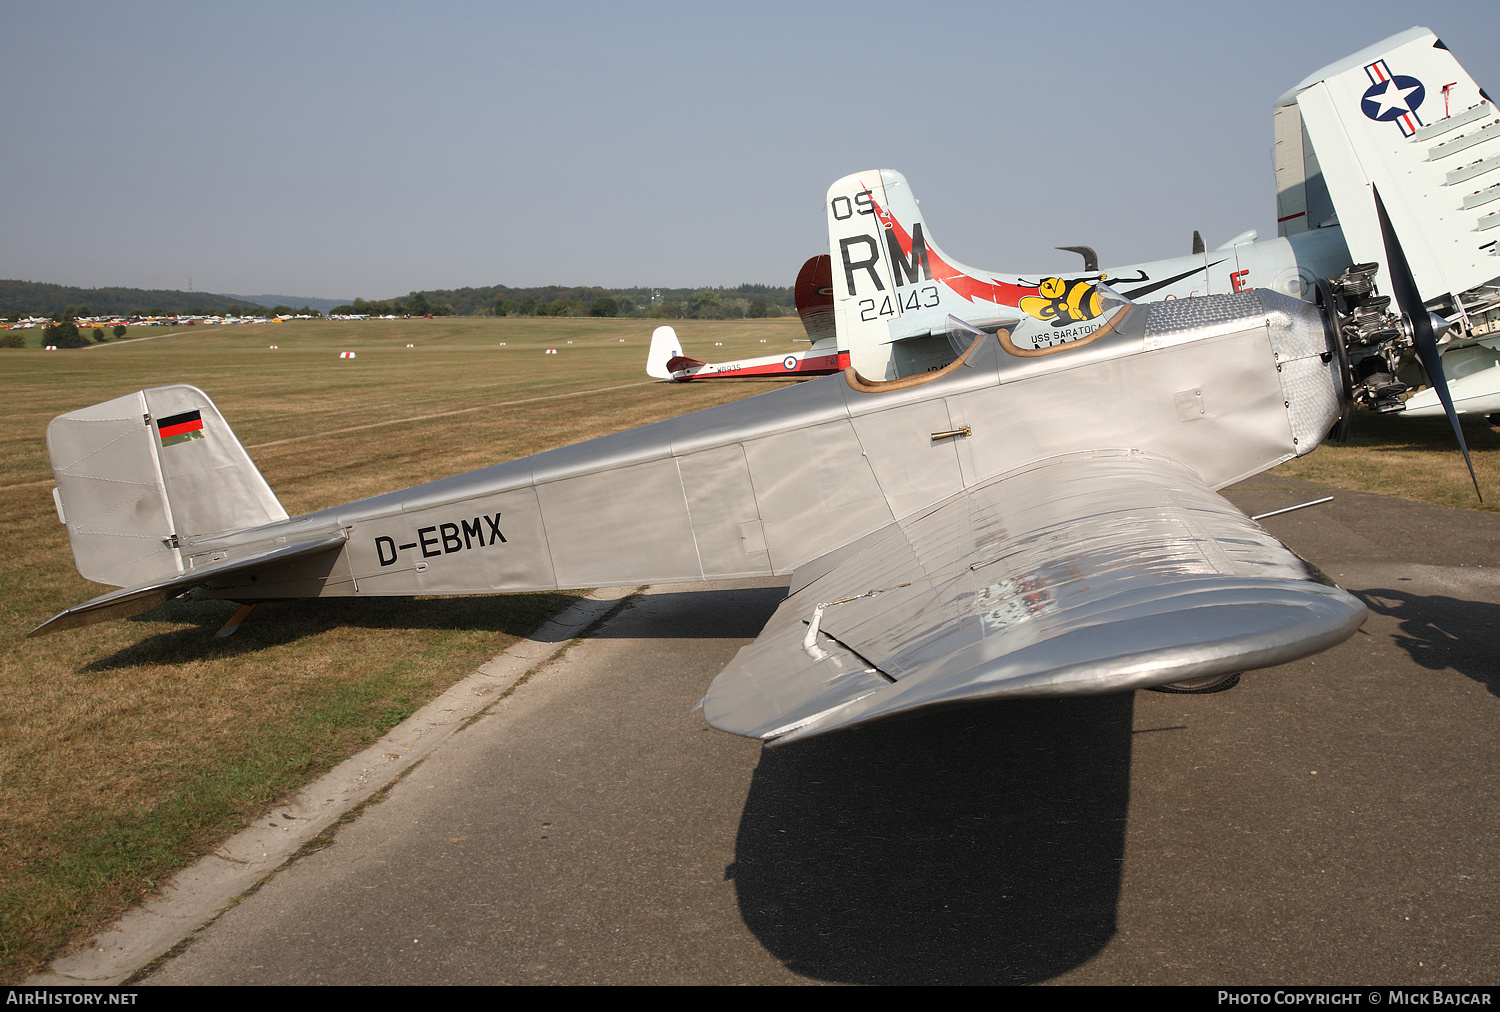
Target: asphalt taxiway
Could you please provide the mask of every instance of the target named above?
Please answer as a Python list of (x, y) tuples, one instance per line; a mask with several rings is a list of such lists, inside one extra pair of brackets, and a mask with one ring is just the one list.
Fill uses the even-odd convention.
[(709, 729), (692, 709), (711, 679), (773, 612), (785, 585), (653, 588), (442, 745), (321, 848), (290, 863), (140, 978), (142, 983), (1358, 983), (1492, 983), (1500, 977), (1500, 518), (1259, 476), (1225, 493), (1250, 514), (1332, 494), (1333, 503), (1264, 520), (1265, 527), (1371, 606), (1365, 627), (1341, 647), (1294, 664), (1248, 674), (1236, 690), (1198, 697), (1141, 692), (1085, 699), (1013, 701), (893, 721), (773, 750)]

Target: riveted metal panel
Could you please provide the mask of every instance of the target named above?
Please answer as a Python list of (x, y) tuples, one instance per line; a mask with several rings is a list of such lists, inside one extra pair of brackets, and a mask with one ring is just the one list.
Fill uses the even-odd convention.
[(746, 441), (745, 450), (774, 572), (789, 572), (799, 564), (889, 521), (893, 517), (848, 419)]
[[(1070, 370), (1066, 382), (1029, 380), (1004, 386), (1005, 397), (970, 395), (958, 396), (955, 414), (977, 434), (964, 448), (976, 482), (1042, 457), (1097, 449), (1106, 438), (1116, 446), (1147, 450), (1192, 463), (1213, 488), (1263, 469), (1267, 460), (1287, 459), (1296, 450), (1262, 315), (1258, 328), (1163, 348), (1157, 351)], [(1179, 417), (1175, 395), (1181, 390), (1200, 390), (1203, 414), (1186, 422)]]
[(47, 445), (59, 494), (65, 506), (68, 533), (79, 573), (89, 580), (122, 587), (174, 575), (182, 569), (176, 552), (163, 541), (173, 533), (164, 488), (151, 446), (155, 434), (145, 420), (147, 409), (143, 394), (135, 393), (54, 418), (47, 428)]
[(352, 526), (347, 550), (352, 575), (360, 594), (386, 595), (483, 592), (487, 590), (554, 589), (557, 585), (535, 489), (525, 488), (424, 510), (391, 514)]
[(1258, 291), (1254, 294), (1264, 306), (1263, 313), (1273, 351), (1280, 361), (1291, 359), (1320, 358), (1330, 351), (1321, 311), (1313, 305), (1272, 292)]
[(1336, 356), (1330, 351), (1321, 313), (1315, 306), (1262, 291), (1257, 293), (1265, 304), (1269, 341), (1279, 369), (1278, 373), (1297, 453), (1305, 453), (1316, 447), (1337, 420), (1340, 410), (1341, 367)]
[(933, 440), (933, 434), (954, 430), (944, 400), (936, 399), (912, 403), (885, 411), (860, 414), (852, 420), (855, 430), (893, 516), (900, 517), (959, 491), (964, 486), (955, 443), (967, 437), (956, 435)]
[(680, 458), (678, 463), (704, 579), (770, 574), (771, 568), (743, 447), (736, 445), (701, 451)]
[(1328, 377), (1328, 365), (1314, 358), (1294, 360), (1281, 363), (1281, 384), (1296, 451), (1299, 455), (1309, 452), (1316, 447), (1338, 419), (1339, 407)]
[(545, 520), (558, 586), (577, 587), (698, 579), (702, 577), (677, 462), (670, 458), (537, 485), (536, 493)]
[(1264, 324), (1265, 309), (1257, 293), (1245, 292), (1212, 298), (1170, 300), (1150, 305), (1145, 330), (1145, 350), (1150, 351), (1249, 329)]

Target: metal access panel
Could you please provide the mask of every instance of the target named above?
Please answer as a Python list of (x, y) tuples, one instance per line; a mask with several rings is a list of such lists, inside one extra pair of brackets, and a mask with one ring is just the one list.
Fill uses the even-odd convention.
[(380, 595), (474, 593), (485, 589), (512, 590), (554, 589), (557, 585), (549, 546), (534, 488), (525, 488), (373, 518), (350, 526), (347, 552), (358, 593)]
[(883, 410), (854, 415), (853, 424), (893, 517), (899, 517), (960, 491), (964, 486), (955, 445), (963, 435), (933, 435), (956, 431), (943, 399), (930, 399)]
[(718, 579), (771, 574), (771, 566), (744, 450), (740, 443), (684, 455), (677, 461), (691, 521), (691, 529), (704, 579)]
[(773, 568), (776, 573), (791, 572), (797, 565), (859, 536), (892, 519), (891, 511), (848, 418), (748, 440), (744, 446)]
[(536, 491), (549, 534), (549, 545), (559, 587), (694, 580), (702, 577), (692, 533), (692, 525), (675, 459), (667, 458), (539, 484)]

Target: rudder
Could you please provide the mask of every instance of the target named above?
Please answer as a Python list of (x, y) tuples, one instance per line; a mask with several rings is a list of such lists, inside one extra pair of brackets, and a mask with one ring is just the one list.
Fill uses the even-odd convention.
[(650, 349), (648, 353), (647, 372), (648, 376), (658, 379), (671, 379), (672, 375), (668, 368), (668, 362), (683, 355), (680, 342), (673, 328), (669, 326), (661, 326), (653, 331)]
[(61, 520), (66, 524), (78, 571), (87, 579), (116, 586), (132, 586), (184, 570), (178, 545), (194, 537), (261, 526), (288, 516), (208, 395), (192, 386), (176, 385), (147, 389), (59, 416), (48, 425), (47, 446), (57, 485), (53, 495)]

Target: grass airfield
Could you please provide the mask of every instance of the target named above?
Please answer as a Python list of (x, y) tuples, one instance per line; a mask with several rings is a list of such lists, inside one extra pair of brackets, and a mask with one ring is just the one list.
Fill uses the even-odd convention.
[[(24, 633), (57, 611), (106, 590), (79, 577), (53, 506), (43, 432), (52, 415), (151, 386), (185, 381), (213, 397), (291, 515), (306, 512), (727, 402), (784, 384), (763, 379), (666, 385), (648, 380), (643, 367), (654, 320), (443, 318), (180, 328), (75, 351), (0, 350), (6, 396), (0, 408), (0, 498), (8, 518), (0, 576), (0, 797), (8, 816), (0, 825), (0, 980), (18, 981), (56, 951), (88, 934), (278, 799), (360, 748), (571, 600), (567, 594), (266, 604), (230, 639), (212, 637), (234, 608), (227, 602), (173, 602), (134, 618), (27, 641)], [(1359, 413), (1348, 446), (1326, 446), (1282, 470), (1332, 487), (1384, 492), (1446, 505), (1473, 507), (1474, 497), (1445, 419), (1407, 420)], [(802, 327), (794, 320), (674, 323), (688, 355), (710, 361), (795, 350)], [(1464, 427), (1491, 510), (1500, 503), (1500, 437), (1480, 418)]]
[(1277, 467), (1276, 472), (1321, 483), (1330, 488), (1372, 492), (1451, 507), (1500, 512), (1500, 431), (1481, 416), (1459, 416), (1484, 501), (1479, 502), (1449, 421), (1445, 418), (1411, 418), (1360, 411), (1355, 413), (1347, 443), (1325, 443), (1312, 453)]
[[(24, 634), (58, 610), (108, 590), (79, 578), (52, 503), (44, 427), (58, 413), (156, 385), (190, 382), (212, 397), (292, 516), (737, 399), (783, 385), (775, 380), (661, 385), (643, 374), (653, 320), (440, 318), (183, 328), (72, 351), (0, 349), (5, 396), (0, 406), (0, 500), (6, 516), (0, 577), (0, 806), (0, 980), (17, 982), (66, 944), (81, 939), (288, 792), (350, 755), (570, 601), (570, 594), (266, 603), (229, 639), (212, 638), (234, 608), (231, 603), (174, 601), (141, 616), (32, 640)], [(801, 324), (794, 320), (677, 324), (687, 354), (711, 360), (803, 349)]]

